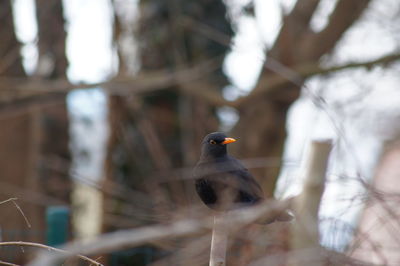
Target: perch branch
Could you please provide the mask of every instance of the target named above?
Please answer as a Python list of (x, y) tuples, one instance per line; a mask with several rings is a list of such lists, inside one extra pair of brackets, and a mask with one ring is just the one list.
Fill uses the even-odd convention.
[(212, 266), (224, 266), (225, 264), (227, 244), (228, 242), (228, 231), (225, 224), (225, 220), (223, 215), (215, 215), (214, 220), (214, 225), (212, 233), (211, 247), (210, 254), (210, 261), (209, 265)]
[[(294, 201), (293, 209), (296, 215), (296, 223), (293, 223), (291, 243), (293, 250), (300, 250), (310, 248), (319, 248), (319, 242), (318, 217), (319, 208), (323, 192), (324, 192), (325, 179), (329, 155), (333, 144), (329, 141), (313, 141), (310, 147), (310, 151), (306, 167), (305, 177), (305, 181), (301, 195)], [(299, 265), (296, 258), (291, 261), (291, 265)]]

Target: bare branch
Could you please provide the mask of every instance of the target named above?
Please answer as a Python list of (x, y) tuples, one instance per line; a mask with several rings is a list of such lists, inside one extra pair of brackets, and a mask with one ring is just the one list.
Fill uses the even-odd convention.
[(14, 199), (13, 201), (12, 201), (15, 206), (19, 212), (20, 212), (24, 219), (28, 227), (31, 228), (31, 225), (29, 221), (24, 213), (20, 207), (15, 201)]
[(178, 69), (174, 71), (154, 71), (141, 74), (134, 77), (128, 76), (118, 76), (108, 81), (104, 82), (87, 84), (87, 83), (72, 84), (66, 79), (51, 80), (36, 78), (8, 78), (4, 77), (0, 78), (0, 91), (5, 92), (10, 91), (17, 92), (23, 96), (29, 96), (42, 93), (67, 92), (74, 89), (81, 89), (97, 87), (102, 87), (116, 94), (120, 93), (133, 92), (138, 93), (149, 92), (170, 87), (181, 84), (190, 83), (200, 79), (204, 76), (220, 68), (224, 56), (220, 56), (205, 61), (194, 66), (183, 69)]
[(18, 198), (10, 198), (8, 199), (1, 202), (0, 201), (0, 205), (7, 202), (13, 202), (13, 203), (19, 212), (20, 212), (24, 219), (28, 227), (31, 228), (31, 225), (29, 221), (24, 213), (20, 207), (16, 202), (17, 199), (18, 201)]
[(17, 264), (16, 264), (3, 261), (0, 260), (0, 265), (16, 266), (21, 266)]
[(17, 200), (19, 198), (10, 198), (6, 200), (0, 202), (0, 205), (11, 201)]
[[(17, 98), (27, 99), (31, 98), (33, 103), (41, 104), (41, 100), (44, 95), (56, 94), (62, 92), (67, 92), (78, 88), (83, 89), (87, 88), (100, 87), (104, 88), (109, 94), (139, 94), (161, 89), (174, 85), (189, 84), (184, 86), (179, 86), (182, 91), (205, 100), (209, 103), (215, 106), (229, 106), (238, 108), (263, 95), (273, 96), (277, 96), (282, 92), (281, 88), (285, 85), (290, 84), (295, 84), (298, 88), (302, 85), (301, 81), (307, 78), (318, 75), (323, 75), (338, 71), (354, 68), (362, 67), (371, 68), (377, 65), (386, 65), (400, 60), (400, 53), (397, 52), (372, 60), (361, 62), (352, 62), (341, 65), (322, 68), (318, 63), (312, 63), (300, 65), (291, 68), (291, 75), (285, 74), (280, 72), (275, 74), (266, 74), (262, 76), (257, 86), (250, 94), (235, 101), (227, 101), (220, 95), (214, 85), (203, 80), (200, 76), (207, 73), (200, 67), (196, 70), (193, 68), (185, 71), (168, 74), (169, 73), (156, 73), (144, 74), (137, 77), (118, 77), (114, 79), (103, 83), (74, 85), (65, 80), (39, 80), (0, 78), (0, 90), (14, 92), (18, 95)], [(211, 68), (216, 66), (212, 64), (207, 66)]]
[(342, 65), (327, 67), (326, 68), (322, 67), (317, 63), (304, 64), (293, 68), (291, 72), (296, 74), (296, 76), (278, 75), (274, 74), (264, 75), (258, 83), (258, 86), (247, 96), (236, 100), (232, 105), (236, 107), (239, 107), (246, 104), (250, 101), (258, 98), (263, 95), (273, 96), (282, 92), (281, 88), (285, 85), (291, 83), (299, 88), (303, 85), (299, 81), (318, 75), (324, 75), (339, 71), (360, 67), (371, 68), (378, 65), (385, 65), (393, 63), (400, 60), (400, 53), (396, 52), (376, 59), (362, 62), (350, 62)]

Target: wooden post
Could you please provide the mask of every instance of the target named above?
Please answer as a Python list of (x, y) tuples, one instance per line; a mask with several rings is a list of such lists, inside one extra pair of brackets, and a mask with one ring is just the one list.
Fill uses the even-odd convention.
[(224, 218), (223, 214), (219, 214), (221, 215), (215, 215), (214, 218), (214, 226), (212, 234), (211, 248), (210, 255), (210, 261), (209, 265), (212, 266), (223, 266), (225, 265), (227, 245), (228, 239), (228, 231), (227, 226), (224, 222)]
[[(318, 255), (319, 241), (318, 215), (321, 198), (324, 191), (325, 178), (329, 155), (332, 147), (332, 143), (329, 139), (324, 141), (313, 141), (311, 144), (310, 151), (306, 167), (304, 186), (301, 195), (296, 198), (293, 208), (296, 215), (296, 220), (292, 227), (291, 246), (294, 251), (299, 251), (307, 249), (316, 249), (315, 255)], [(308, 258), (311, 260), (310, 261), (304, 262), (292, 257), (289, 265), (319, 265), (319, 259)]]

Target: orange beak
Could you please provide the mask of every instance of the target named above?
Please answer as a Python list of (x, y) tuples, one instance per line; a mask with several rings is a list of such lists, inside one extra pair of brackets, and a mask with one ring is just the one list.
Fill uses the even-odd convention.
[(231, 143), (236, 142), (236, 139), (232, 138), (225, 138), (223, 142), (221, 143), (223, 144), (227, 144)]

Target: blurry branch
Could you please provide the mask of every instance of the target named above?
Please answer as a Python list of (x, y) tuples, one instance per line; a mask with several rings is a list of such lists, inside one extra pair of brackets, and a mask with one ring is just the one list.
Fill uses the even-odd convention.
[[(137, 228), (137, 229), (119, 231), (111, 233), (104, 234), (90, 241), (81, 242), (75, 241), (68, 245), (66, 245), (64, 249), (69, 251), (72, 255), (80, 252), (87, 254), (98, 253), (104, 253), (129, 247), (133, 247), (150, 241), (155, 241), (173, 237), (177, 237), (184, 236), (196, 233), (205, 229), (202, 223), (197, 220), (183, 220), (170, 224), (172, 225), (160, 225)], [(43, 253), (38, 256), (36, 260), (29, 264), (29, 266), (49, 266), (54, 265), (56, 261), (71, 256), (68, 254), (45, 254)]]
[[(257, 260), (250, 264), (250, 266), (280, 265), (285, 265), (285, 257), (296, 257), (298, 265), (310, 265), (318, 263), (321, 265), (331, 265), (366, 266), (378, 266), (377, 264), (368, 263), (331, 250), (327, 250), (318, 246), (317, 248), (309, 248), (300, 250), (296, 250), (290, 251), (285, 254), (269, 254)], [(382, 266), (380, 263), (379, 266)]]
[[(63, 247), (64, 253), (52, 254), (42, 253), (33, 261), (28, 266), (47, 266), (54, 265), (58, 260), (66, 258), (75, 254), (82, 254), (105, 253), (125, 248), (137, 246), (144, 243), (159, 241), (166, 239), (174, 238), (193, 235), (201, 232), (208, 231), (212, 228), (213, 221), (211, 217), (207, 217), (202, 219), (182, 219), (167, 225), (161, 225), (149, 226), (128, 230), (123, 230), (104, 234), (89, 241), (75, 241)], [(280, 201), (269, 201), (268, 204), (258, 206), (230, 212), (226, 216), (226, 225), (228, 229), (237, 228), (249, 224), (260, 219), (270, 219), (289, 207), (292, 199)]]
[(12, 184), (5, 182), (0, 181), (0, 190), (3, 194), (16, 196), (18, 199), (22, 201), (40, 205), (44, 206), (55, 205), (66, 205), (67, 203), (65, 202), (50, 196), (45, 195), (41, 193), (32, 191), (28, 189), (21, 188)]
[[(135, 121), (137, 122), (137, 126), (144, 140), (145, 145), (156, 168), (161, 172), (165, 174), (169, 174), (167, 169), (171, 169), (172, 165), (170, 158), (163, 145), (155, 127), (151, 119), (147, 119), (146, 114), (146, 110), (144, 110), (142, 103), (138, 98), (132, 97), (128, 103), (129, 107), (134, 112), (131, 112), (134, 117)], [(156, 203), (155, 209), (160, 213), (166, 216), (168, 208), (166, 203), (169, 202), (167, 194), (158, 185), (151, 182), (150, 186), (149, 191), (152, 191), (151, 196)], [(179, 194), (174, 191), (174, 195)]]
[(0, 64), (0, 75), (4, 75), (4, 72), (6, 72), (8, 68), (14, 64), (16, 64), (20, 58), (19, 50), (20, 51), (19, 46), (18, 45), (17, 47), (15, 47), (4, 56)]
[(180, 20), (183, 26), (208, 38), (218, 43), (226, 46), (229, 47), (231, 43), (231, 37), (212, 27), (193, 18), (194, 17), (182, 15)]
[(139, 99), (133, 97), (128, 103), (137, 122), (139, 130), (141, 133), (145, 141), (145, 143), (155, 165), (159, 171), (170, 169), (173, 166), (169, 158), (168, 154), (162, 144), (160, 138), (157, 133), (156, 129), (151, 120), (146, 117), (146, 111), (144, 111), (143, 106)]
[(96, 83), (89, 83), (72, 84), (66, 79), (49, 80), (36, 78), (14, 78), (0, 77), (0, 92), (14, 92), (16, 97), (21, 98), (38, 94), (61, 92), (67, 92), (74, 89), (84, 89), (98, 87), (104, 88), (114, 94), (139, 93), (151, 92), (182, 84), (189, 84), (220, 68), (223, 60), (223, 56), (219, 56), (208, 60), (207, 60), (192, 67), (188, 67), (184, 69), (178, 69), (174, 71), (170, 71), (166, 70), (149, 72), (138, 75), (134, 77), (128, 76), (118, 76), (108, 81)]
[[(142, 74), (135, 77), (124, 77), (118, 76), (115, 78), (105, 82), (89, 84), (72, 84), (66, 79), (51, 80), (18, 78), (0, 78), (0, 94), (4, 92), (13, 93), (16, 98), (38, 97), (33, 101), (40, 102), (42, 94), (53, 94), (59, 92), (66, 92), (76, 89), (86, 89), (96, 87), (101, 87), (111, 94), (146, 93), (167, 88), (174, 85), (180, 85), (181, 91), (203, 99), (213, 105), (218, 106), (223, 106), (240, 107), (264, 95), (272, 96), (276, 97), (283, 92), (282, 87), (290, 82), (298, 87), (302, 86), (301, 81), (316, 75), (324, 75), (339, 71), (360, 67), (371, 68), (377, 65), (387, 65), (400, 60), (400, 53), (396, 52), (373, 60), (361, 62), (352, 62), (340, 65), (327, 67), (321, 67), (319, 63), (312, 63), (299, 65), (290, 69), (292, 74), (283, 74), (279, 72), (275, 74), (264, 74), (261, 78), (256, 88), (247, 96), (240, 98), (235, 101), (226, 101), (214, 86), (202, 78), (220, 67), (221, 58), (215, 58), (193, 67), (173, 72), (163, 71)], [(277, 67), (270, 67), (273, 70)]]
[(16, 266), (20, 266), (16, 264), (3, 261), (0, 260), (0, 265)]
[(178, 250), (174, 252), (170, 255), (166, 256), (161, 259), (159, 259), (151, 264), (150, 266), (164, 266), (173, 264), (176, 265), (206, 265), (209, 259), (209, 250), (210, 238), (208, 234), (206, 234), (198, 237), (194, 240), (187, 242)]
[[(42, 244), (30, 242), (17, 241), (14, 241), (10, 242), (0, 242), (0, 246), (24, 246), (41, 248), (46, 249), (49, 251), (51, 251), (63, 253), (68, 254), (68, 252), (64, 250), (56, 248)], [(80, 258), (83, 260), (87, 261), (92, 265), (102, 266), (102, 264), (94, 260), (82, 255), (78, 255), (76, 256)]]
[(306, 64), (295, 67), (291, 70), (292, 75), (283, 75), (267, 74), (262, 76), (256, 88), (247, 96), (239, 99), (234, 102), (234, 106), (241, 106), (248, 103), (248, 101), (254, 100), (263, 95), (273, 96), (281, 92), (282, 87), (288, 83), (291, 83), (301, 88), (302, 84), (300, 81), (318, 75), (324, 75), (339, 71), (355, 68), (364, 67), (369, 69), (378, 65), (387, 65), (400, 60), (400, 53), (396, 52), (373, 60), (361, 62), (350, 62), (345, 64), (327, 67), (322, 67), (317, 63)]
[[(325, 141), (314, 141), (311, 143), (310, 152), (306, 168), (305, 181), (301, 195), (294, 201), (293, 208), (296, 218), (296, 223), (293, 223), (291, 241), (292, 249), (296, 251), (309, 248), (319, 248), (319, 221), (318, 216), (320, 204), (325, 185), (325, 178), (329, 155), (332, 147), (331, 140)], [(297, 258), (295, 257), (290, 260), (290, 266), (300, 265)], [(316, 265), (321, 265), (317, 263)]]

